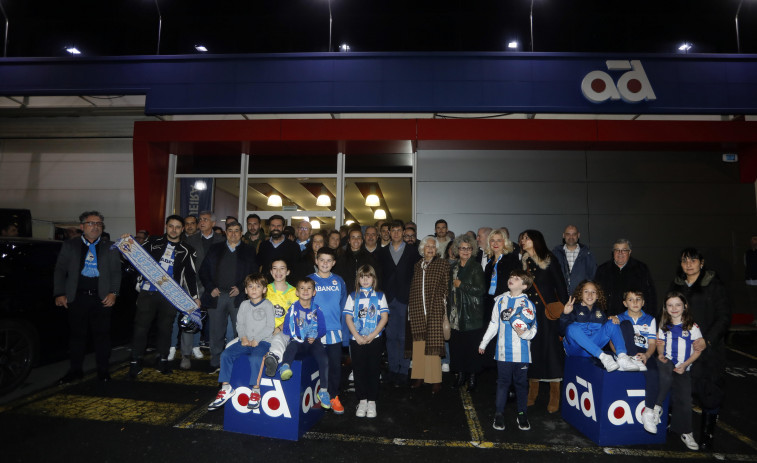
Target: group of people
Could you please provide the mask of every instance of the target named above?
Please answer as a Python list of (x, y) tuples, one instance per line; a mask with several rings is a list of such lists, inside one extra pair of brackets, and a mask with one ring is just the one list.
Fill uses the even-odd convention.
[[(284, 235), (285, 219), (277, 214), (269, 218), (267, 236), (256, 213), (246, 217), (247, 233), (235, 218), (227, 218), (225, 236), (212, 232), (217, 218), (209, 211), (194, 217), (168, 216), (164, 236), (149, 236), (142, 245), (208, 314), (211, 373), (218, 373), (222, 387), (209, 409), (218, 408), (235, 393), (229, 383), (233, 361), (243, 355), (250, 357), (252, 395), (249, 407), (259, 406), (259, 375), (292, 377), (291, 363), (298, 354), (312, 353), (319, 365), (322, 390), (318, 397), (323, 407), (344, 413), (339, 396), (343, 354), (349, 352), (356, 388), (358, 417), (376, 417), (381, 358), (386, 353), (388, 381), (398, 387), (409, 383), (414, 390), (428, 384), (433, 395), (441, 391), (442, 373), (447, 367), (455, 376), (453, 387), (475, 391), (481, 371), (496, 366), (498, 376), (494, 429), (505, 429), (504, 409), (512, 385), (517, 397), (517, 427), (529, 430), (527, 408), (537, 403), (541, 383), (549, 384), (548, 413), (558, 411), (565, 354), (597, 358), (597, 365), (609, 370), (646, 371), (648, 388), (643, 426), (656, 433), (659, 406), (673, 384), (673, 426), (690, 449), (696, 446), (691, 427), (691, 392), (703, 407), (701, 445), (711, 450), (714, 428), (723, 399), (725, 336), (731, 318), (724, 286), (696, 249), (688, 248), (681, 253), (680, 268), (665, 299), (664, 311), (655, 308), (657, 297), (648, 266), (632, 257), (631, 241), (620, 239), (613, 244), (611, 259), (598, 266), (590, 249), (580, 242), (580, 232), (573, 224), (564, 229), (563, 242), (550, 251), (540, 230), (527, 229), (513, 243), (507, 228), (484, 228), (454, 236), (443, 219), (436, 221), (434, 233), (419, 240), (416, 224), (394, 221), (315, 234), (307, 220), (295, 225), (293, 240)], [(97, 347), (99, 379), (108, 380), (108, 346), (102, 332), (118, 291), (121, 263), (102, 235), (103, 217), (94, 210), (81, 215), (82, 236), (65, 242), (56, 266), (55, 292), (57, 305), (68, 306), (72, 329), (71, 368), (63, 382), (81, 377), (82, 339), (91, 323)], [(157, 327), (158, 370), (171, 373), (171, 355), (175, 351), (177, 311), (146, 281), (140, 281), (129, 375), (136, 379), (141, 372), (148, 331), (154, 322)], [(181, 368), (189, 368), (197, 334), (184, 333), (180, 336)]]

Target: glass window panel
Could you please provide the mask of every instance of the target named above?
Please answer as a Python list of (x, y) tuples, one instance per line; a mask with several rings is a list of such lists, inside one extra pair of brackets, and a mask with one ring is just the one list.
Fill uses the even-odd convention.
[[(303, 177), (297, 178), (282, 178), (270, 177), (249, 179), (247, 187), (247, 210), (254, 211), (336, 211), (336, 178), (308, 177)], [(277, 193), (282, 197), (282, 206), (268, 205), (269, 198), (273, 193)], [(326, 194), (330, 201), (330, 206), (316, 206), (317, 197), (322, 193)]]
[(299, 171), (304, 171), (310, 173), (331, 174), (335, 174), (337, 170), (337, 155), (288, 154), (272, 155), (250, 154), (249, 171), (250, 174), (287, 174)]
[(345, 171), (347, 174), (352, 173), (412, 173), (412, 154), (397, 153), (396, 154), (359, 155), (345, 156)]
[[(352, 219), (363, 225), (375, 224), (374, 213), (376, 209), (381, 208), (385, 210), (388, 220), (400, 219), (406, 222), (412, 219), (412, 178), (392, 178), (366, 177), (364, 178), (346, 178), (344, 202), (345, 210), (345, 220)], [(365, 205), (367, 195), (371, 193), (372, 186), (380, 200), (380, 207), (371, 207)]]
[[(237, 217), (239, 212), (239, 188), (240, 180), (231, 178), (180, 178), (175, 181), (175, 193), (173, 209), (172, 213), (184, 216), (197, 213), (204, 210), (212, 210), (217, 218), (217, 226), (225, 227), (224, 221), (227, 216)], [(198, 179), (206, 184), (206, 189), (197, 188)]]

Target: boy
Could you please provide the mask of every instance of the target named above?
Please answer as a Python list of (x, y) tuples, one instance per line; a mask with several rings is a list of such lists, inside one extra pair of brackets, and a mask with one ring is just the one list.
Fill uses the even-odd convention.
[(533, 278), (524, 270), (513, 270), (508, 280), (509, 291), (495, 298), (491, 319), (486, 332), (479, 346), (479, 353), (483, 354), (488, 343), (497, 335), (497, 343), (495, 353), (498, 371), (497, 388), (495, 404), (496, 409), (493, 426), (495, 430), (505, 430), (504, 411), (511, 383), (515, 388), (518, 410), (517, 423), (520, 430), (530, 430), (530, 424), (526, 415), (527, 407), (528, 383), (527, 373), (528, 366), (531, 362), (530, 341), (536, 335), (537, 329), (534, 306), (524, 293), (533, 284)]
[(656, 354), (656, 345), (657, 333), (655, 317), (642, 311), (645, 303), (642, 292), (637, 290), (631, 290), (624, 293), (623, 298), (623, 304), (628, 310), (616, 317), (610, 317), (613, 323), (619, 324), (625, 343), (627, 354), (642, 363), (640, 370), (645, 372), (646, 387), (645, 400), (645, 408), (642, 414), (642, 423), (647, 431), (651, 433), (657, 433), (657, 426), (660, 422), (659, 415), (661, 407), (655, 405), (659, 387), (659, 375), (656, 361), (647, 362)]
[(329, 380), (328, 374), (329, 360), (321, 340), (326, 333), (325, 317), (318, 305), (313, 300), (316, 293), (314, 280), (307, 277), (297, 282), (296, 292), (298, 299), (290, 308), (283, 326), (283, 334), (292, 338), (282, 356), (281, 379), (286, 380), (290, 379), (293, 373), (289, 365), (294, 359), (296, 355), (302, 352), (311, 352), (318, 363), (321, 386), (318, 395), (322, 408), (327, 409), (331, 408), (331, 400), (328, 392)]
[(260, 403), (260, 394), (257, 385), (258, 374), (263, 357), (270, 347), (270, 343), (275, 323), (273, 304), (264, 298), (266, 291), (266, 279), (260, 272), (246, 276), (244, 280), (245, 292), (248, 298), (240, 306), (237, 317), (237, 330), (239, 337), (230, 343), (222, 353), (220, 358), (221, 364), (219, 376), (219, 382), (223, 383), (215, 400), (207, 408), (212, 411), (219, 408), (236, 393), (229, 383), (234, 362), (240, 356), (248, 356), (251, 368), (250, 384), (252, 391), (249, 404), (251, 408), (257, 408)]
[(275, 282), (268, 284), (266, 296), (274, 306), (275, 322), (275, 327), (270, 349), (264, 360), (265, 364), (265, 372), (267, 376), (275, 376), (279, 362), (289, 342), (289, 337), (283, 334), (282, 327), (289, 309), (292, 304), (297, 300), (296, 289), (285, 280), (291, 274), (284, 259), (277, 259), (272, 262), (270, 272)]
[(331, 272), (336, 262), (336, 251), (325, 246), (318, 250), (316, 261), (317, 272), (308, 276), (315, 282), (315, 292), (314, 301), (324, 313), (326, 334), (321, 341), (325, 347), (328, 358), (329, 367), (328, 372), (328, 391), (331, 398), (331, 407), (335, 414), (344, 414), (344, 409), (338, 396), (341, 376), (342, 336), (342, 314), (349, 292), (343, 279)]

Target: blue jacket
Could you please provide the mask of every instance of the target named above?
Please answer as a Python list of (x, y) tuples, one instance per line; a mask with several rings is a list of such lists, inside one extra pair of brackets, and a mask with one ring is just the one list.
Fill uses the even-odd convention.
[(552, 251), (558, 260), (568, 289), (568, 295), (571, 296), (576, 287), (584, 280), (593, 280), (595, 276), (597, 267), (596, 262), (593, 255), (588, 247), (579, 243), (579, 253), (574, 263), (572, 271), (569, 270), (566, 254), (562, 245), (556, 246)]

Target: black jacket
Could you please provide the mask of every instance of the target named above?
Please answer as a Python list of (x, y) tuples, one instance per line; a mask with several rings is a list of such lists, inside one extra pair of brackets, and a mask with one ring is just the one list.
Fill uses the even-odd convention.
[(380, 249), (378, 255), (378, 264), (381, 269), (381, 274), (379, 279), (380, 289), (384, 291), (388, 303), (395, 299), (404, 304), (409, 304), (410, 286), (414, 270), (415, 263), (421, 258), (417, 246), (405, 243), (403, 253), (397, 265), (395, 264), (389, 248), (392, 244), (391, 243)]
[(269, 282), (273, 280), (270, 271), (270, 267), (273, 261), (283, 259), (287, 264), (287, 268), (291, 271), (287, 281), (293, 285), (297, 283), (294, 279), (295, 275), (294, 269), (299, 260), (301, 252), (299, 245), (284, 237), (284, 241), (275, 248), (269, 239), (260, 243), (257, 257), (257, 261), (261, 268), (261, 272), (265, 275)]
[[(333, 272), (342, 277), (345, 282), (347, 288), (350, 293), (355, 292), (356, 276), (358, 268), (364, 265), (369, 265), (373, 267), (378, 277), (380, 277), (381, 273), (376, 260), (373, 255), (362, 247), (356, 253), (349, 249), (341, 253), (337, 260)], [(375, 285), (380, 288), (380, 281)]]
[[(197, 274), (195, 266), (196, 254), (194, 248), (190, 245), (184, 242), (171, 243), (175, 245), (174, 255), (173, 274), (174, 280), (181, 286), (187, 290), (190, 296), (194, 299), (199, 299), (199, 294), (197, 280)], [(150, 237), (142, 246), (158, 263), (165, 252), (166, 248), (170, 242), (165, 234), (163, 236), (157, 237)], [(143, 278), (140, 274), (138, 281), (138, 285), (142, 283)]]
[[(217, 303), (217, 297), (212, 297), (211, 292), (218, 286), (216, 280), (221, 257), (227, 246), (227, 242), (225, 241), (211, 246), (200, 269), (199, 275), (205, 290), (202, 296), (201, 301), (203, 308), (215, 308)], [(258, 265), (255, 256), (255, 251), (253, 247), (240, 242), (234, 252), (238, 252), (235, 273), (235, 286), (239, 289), (239, 293), (235, 298), (235, 305), (238, 306), (246, 299), (243, 282), (245, 277), (250, 274), (258, 271)]]
[(510, 273), (514, 270), (521, 268), (521, 263), (518, 258), (518, 254), (513, 251), (507, 254), (503, 255), (497, 264), (497, 284), (493, 295), (489, 295), (489, 289), (494, 269), (495, 260), (490, 258), (484, 271), (484, 287), (485, 285), (483, 306), (485, 311), (489, 314), (493, 308), (495, 297), (500, 295), (508, 291), (508, 281)]
[(621, 269), (611, 260), (604, 263), (598, 267), (595, 277), (596, 282), (600, 284), (608, 302), (607, 316), (622, 314), (626, 309), (623, 303), (623, 293), (629, 290), (642, 291), (646, 308), (656, 308), (646, 312), (659, 315), (656, 309), (658, 302), (654, 284), (648, 267), (642, 262), (630, 257), (625, 266)]

